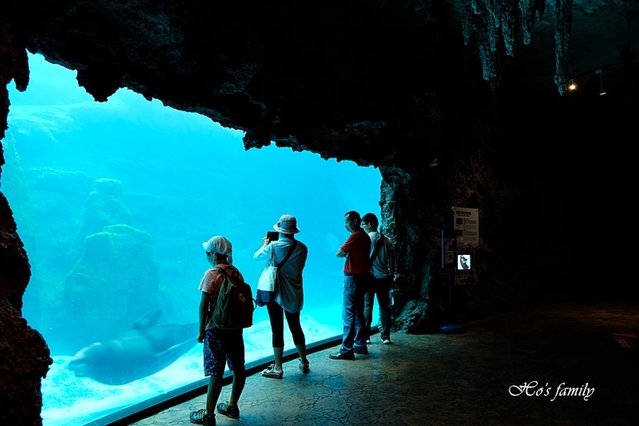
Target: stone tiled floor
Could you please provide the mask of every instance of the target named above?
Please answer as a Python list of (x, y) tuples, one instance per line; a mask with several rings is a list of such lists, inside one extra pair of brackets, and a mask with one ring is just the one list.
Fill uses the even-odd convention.
[[(393, 334), (393, 345), (382, 345), (375, 335), (368, 356), (357, 356), (355, 361), (334, 361), (327, 357), (335, 348), (325, 349), (310, 355), (311, 373), (304, 376), (298, 369), (296, 360), (286, 362), (283, 380), (262, 378), (259, 374), (249, 377), (240, 402), (241, 418), (236, 421), (217, 414), (217, 425), (557, 425), (635, 425), (639, 419), (639, 349), (618, 347), (612, 337), (613, 333), (639, 331), (639, 309), (638, 305), (601, 303), (549, 304), (501, 314), (465, 323), (465, 333), (420, 335)], [(189, 425), (189, 411), (204, 407), (205, 396), (201, 395), (132, 424), (142, 426)], [(227, 399), (230, 386), (225, 386), (220, 401)], [(524, 385), (537, 383), (521, 394)]]

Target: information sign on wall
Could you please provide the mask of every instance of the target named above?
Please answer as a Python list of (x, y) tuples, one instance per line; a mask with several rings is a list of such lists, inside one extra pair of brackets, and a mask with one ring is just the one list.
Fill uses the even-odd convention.
[(479, 232), (478, 230), (479, 226), (478, 209), (472, 208), (452, 207), (453, 212), (454, 226), (453, 228), (457, 236), (457, 242), (458, 246), (477, 246), (479, 243)]

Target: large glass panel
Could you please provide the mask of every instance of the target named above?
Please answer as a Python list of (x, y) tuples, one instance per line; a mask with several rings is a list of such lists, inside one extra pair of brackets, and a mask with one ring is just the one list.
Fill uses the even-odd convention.
[[(342, 272), (343, 260), (334, 255), (347, 236), (342, 215), (350, 209), (379, 214), (379, 172), (373, 168), (360, 168), (353, 163), (322, 160), (318, 155), (273, 147), (244, 151), (241, 132), (221, 127), (206, 117), (174, 110), (123, 89), (104, 103), (97, 103), (76, 84), (74, 72), (46, 62), (40, 55), (30, 56), (31, 82), (23, 94), (10, 87), (9, 129), (3, 142), (6, 161), (0, 187), (9, 200), (32, 267), (32, 276), (24, 298), (24, 316), (48, 341), (54, 362), (43, 384), (44, 425), (82, 425), (107, 414), (203, 378), (201, 346), (196, 341), (197, 308), (200, 296), (197, 287), (207, 265), (201, 243), (217, 233), (227, 236), (234, 245), (234, 263), (254, 287), (263, 265), (252, 260), (252, 255), (282, 213), (296, 214), (301, 232), (297, 237), (309, 246), (309, 256), (304, 275), (305, 295), (302, 323), (309, 343), (341, 334)], [(269, 327), (265, 308), (257, 308), (254, 326), (245, 331), (247, 362), (272, 355)], [(83, 350), (88, 362), (81, 366), (71, 361)], [(287, 329), (285, 349), (294, 348)]]

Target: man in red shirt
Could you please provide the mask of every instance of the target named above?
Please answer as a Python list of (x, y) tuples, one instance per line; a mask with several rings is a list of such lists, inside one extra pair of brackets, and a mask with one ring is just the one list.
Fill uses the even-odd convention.
[(342, 343), (338, 352), (329, 355), (330, 359), (343, 360), (354, 360), (354, 354), (368, 354), (366, 343), (366, 334), (364, 324), (364, 297), (370, 278), (370, 262), (369, 257), (371, 245), (369, 236), (361, 227), (361, 218), (359, 213), (355, 211), (350, 211), (345, 214), (345, 227), (351, 234), (337, 252), (337, 256), (346, 258), (344, 269), (343, 310), (343, 319), (344, 323)]

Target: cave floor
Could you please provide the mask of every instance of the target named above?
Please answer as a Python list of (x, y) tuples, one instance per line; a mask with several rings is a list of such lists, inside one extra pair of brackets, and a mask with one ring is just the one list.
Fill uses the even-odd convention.
[[(217, 425), (356, 425), (360, 424), (415, 425), (632, 425), (639, 419), (639, 349), (631, 334), (639, 332), (639, 306), (627, 303), (545, 303), (543, 304), (466, 322), (463, 333), (416, 335), (397, 333), (392, 335), (393, 345), (382, 345), (378, 335), (373, 336), (368, 355), (357, 355), (354, 361), (335, 361), (327, 357), (336, 347), (326, 348), (310, 354), (311, 372), (306, 376), (299, 371), (297, 359), (284, 364), (283, 380), (264, 378), (257, 374), (249, 376), (239, 405), (242, 417), (235, 420), (217, 414)], [(189, 411), (204, 407), (206, 395), (201, 395), (132, 424), (140, 426), (189, 425)], [(220, 401), (225, 401), (230, 391), (228, 384), (223, 388)], [(616, 333), (631, 333), (629, 339)]]

